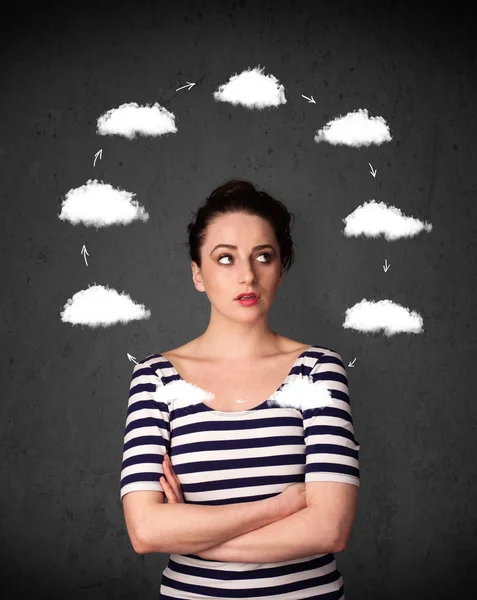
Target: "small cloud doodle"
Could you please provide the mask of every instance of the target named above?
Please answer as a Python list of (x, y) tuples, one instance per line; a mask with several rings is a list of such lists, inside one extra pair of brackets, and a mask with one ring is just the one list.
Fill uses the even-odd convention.
[(99, 327), (105, 327), (119, 323), (127, 323), (134, 320), (150, 318), (151, 312), (144, 305), (135, 303), (126, 292), (120, 293), (113, 289), (99, 285), (94, 285), (76, 293), (67, 301), (61, 314), (62, 322), (77, 325), (87, 325), (94, 328)]
[(174, 114), (158, 104), (140, 106), (136, 102), (122, 104), (122, 105), (116, 108), (111, 109), (97, 119), (97, 134), (102, 135), (117, 135), (125, 137), (131, 140), (137, 135), (153, 137), (177, 132)]
[(399, 208), (392, 206), (388, 206), (383, 202), (377, 202), (373, 199), (358, 207), (343, 220), (345, 224), (344, 234), (348, 237), (364, 236), (374, 238), (382, 236), (388, 241), (393, 241), (402, 238), (411, 238), (417, 236), (421, 231), (432, 232), (432, 224), (420, 220), (413, 217), (405, 216)]
[(263, 75), (263, 67), (257, 67), (232, 76), (227, 83), (221, 85), (214, 95), (215, 100), (243, 106), (250, 108), (256, 108), (261, 109), (271, 106), (277, 106), (281, 104), (286, 104), (284, 88), (273, 75)]
[(358, 109), (358, 110), (336, 118), (327, 123), (324, 127), (317, 132), (314, 139), (316, 143), (325, 142), (334, 145), (345, 145), (354, 147), (369, 146), (372, 144), (379, 145), (392, 140), (389, 127), (383, 117), (379, 116), (373, 117), (369, 117), (367, 109)]
[(389, 300), (371, 301), (364, 299), (347, 310), (343, 327), (346, 329), (352, 329), (365, 333), (382, 331), (389, 337), (401, 333), (422, 333), (423, 329), (423, 319), (418, 313), (393, 302)]
[(64, 198), (59, 216), (60, 220), (67, 221), (74, 225), (82, 224), (99, 228), (117, 224), (126, 225), (136, 220), (147, 221), (149, 216), (146, 210), (134, 199), (135, 194), (118, 188), (114, 188), (110, 185), (96, 180), (88, 180), (86, 184), (74, 189), (70, 189)]

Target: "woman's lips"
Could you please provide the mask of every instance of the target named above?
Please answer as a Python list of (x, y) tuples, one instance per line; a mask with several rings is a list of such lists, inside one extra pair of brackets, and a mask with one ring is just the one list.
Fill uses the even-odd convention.
[(254, 305), (258, 302), (259, 298), (258, 296), (254, 296), (254, 297), (247, 299), (243, 297), (241, 298), (236, 299), (241, 305), (248, 306)]

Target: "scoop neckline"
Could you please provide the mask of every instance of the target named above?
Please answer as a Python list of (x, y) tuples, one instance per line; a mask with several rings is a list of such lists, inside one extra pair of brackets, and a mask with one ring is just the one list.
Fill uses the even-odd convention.
[[(306, 349), (297, 357), (283, 382), (279, 386), (270, 397), (265, 400), (258, 405), (249, 409), (241, 411), (220, 411), (209, 406), (202, 401), (197, 402), (197, 405), (201, 405), (205, 408), (202, 410), (223, 415), (237, 415), (251, 413), (264, 407), (269, 403), (279, 391), (288, 381), (292, 375), (295, 368), (302, 357), (303, 357), (316, 347), (315, 345), (311, 345)], [(159, 353), (158, 356), (162, 357), (170, 366), (175, 375), (179, 377), (179, 380), (185, 383), (190, 383), (185, 380), (170, 361), (166, 357)]]

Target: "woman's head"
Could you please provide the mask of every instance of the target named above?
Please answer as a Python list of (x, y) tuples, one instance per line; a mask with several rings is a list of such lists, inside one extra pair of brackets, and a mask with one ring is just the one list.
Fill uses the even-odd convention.
[(214, 190), (206, 200), (205, 204), (195, 213), (195, 220), (188, 225), (189, 243), (189, 252), (191, 261), (196, 263), (200, 270), (202, 263), (202, 256), (201, 252), (207, 233), (208, 226), (221, 216), (233, 213), (240, 213), (254, 215), (266, 220), (273, 230), (275, 238), (280, 250), (280, 258), (284, 271), (288, 271), (294, 261), (293, 242), (290, 235), (290, 222), (294, 217), (281, 202), (263, 191), (258, 191), (249, 181), (231, 180)]
[[(257, 309), (264, 315), (271, 307), (276, 290), (281, 283), (284, 272), (290, 268), (294, 259), (293, 243), (290, 236), (290, 221), (294, 215), (280, 202), (265, 192), (256, 190), (252, 184), (245, 181), (232, 180), (215, 189), (197, 212), (195, 221), (189, 224), (189, 252), (192, 263), (193, 279), (197, 290), (206, 292), (212, 304), (221, 312), (233, 304), (240, 307), (234, 300), (239, 293), (256, 291), (261, 297), (254, 310), (249, 307), (242, 309), (248, 315), (256, 314)], [(224, 244), (237, 247), (217, 247)]]

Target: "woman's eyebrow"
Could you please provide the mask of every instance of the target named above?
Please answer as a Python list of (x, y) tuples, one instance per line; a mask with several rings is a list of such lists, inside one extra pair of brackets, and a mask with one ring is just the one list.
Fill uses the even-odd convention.
[[(229, 244), (219, 244), (214, 247), (210, 254), (212, 254), (216, 249), (220, 247), (224, 247), (229, 249), (233, 249), (237, 250), (238, 248), (237, 246)], [(263, 244), (261, 245), (256, 246), (251, 250), (254, 250), (266, 248), (270, 248), (274, 250), (273, 246), (269, 244)]]

